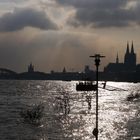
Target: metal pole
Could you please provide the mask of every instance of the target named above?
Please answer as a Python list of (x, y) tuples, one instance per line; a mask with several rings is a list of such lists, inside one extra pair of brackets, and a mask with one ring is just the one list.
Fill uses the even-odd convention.
[(96, 140), (98, 140), (98, 79), (99, 81), (98, 76), (98, 70), (100, 63), (100, 58), (103, 57), (105, 57), (100, 55), (101, 54), (97, 54), (93, 56), (89, 56), (91, 57), (95, 57), (95, 61), (96, 71), (96, 84), (97, 88), (96, 93), (96, 128), (94, 128), (93, 133), (93, 134), (96, 138)]
[(96, 84), (97, 88), (96, 93), (96, 129), (97, 133), (96, 136), (96, 140), (98, 140), (98, 66), (96, 64)]

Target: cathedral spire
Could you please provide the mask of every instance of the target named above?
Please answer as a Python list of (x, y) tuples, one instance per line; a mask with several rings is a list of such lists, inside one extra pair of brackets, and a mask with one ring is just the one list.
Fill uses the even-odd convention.
[(127, 41), (127, 45), (126, 54), (129, 54), (129, 43)]
[(134, 51), (133, 42), (132, 40), (131, 52), (131, 54), (134, 54)]

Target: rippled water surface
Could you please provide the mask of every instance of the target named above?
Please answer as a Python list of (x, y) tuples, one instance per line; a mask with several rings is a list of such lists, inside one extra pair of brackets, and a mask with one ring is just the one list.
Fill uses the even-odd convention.
[[(88, 140), (95, 139), (92, 132), (95, 127), (95, 98), (96, 94), (92, 92), (77, 92), (75, 88), (77, 82), (47, 81), (0, 81), (0, 139), (3, 140)], [(99, 140), (131, 140), (135, 136), (140, 136), (140, 99), (135, 99), (131, 101), (127, 101), (127, 96), (133, 93), (140, 93), (140, 83), (127, 83), (107, 82), (106, 89), (99, 88)], [(31, 108), (35, 105), (39, 105), (41, 103), (44, 107), (43, 113), (43, 117), (39, 125), (37, 125), (24, 121), (21, 115), (21, 111), (22, 111), (29, 107)]]

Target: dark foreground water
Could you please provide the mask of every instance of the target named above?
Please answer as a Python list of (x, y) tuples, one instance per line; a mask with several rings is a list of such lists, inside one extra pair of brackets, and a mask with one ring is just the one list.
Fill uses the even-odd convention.
[[(74, 89), (77, 82), (45, 81), (0, 81), (0, 140), (90, 140), (95, 139), (92, 133), (95, 126), (95, 93), (91, 92), (87, 93), (82, 92), (78, 92)], [(140, 136), (140, 99), (135, 99), (132, 101), (127, 101), (126, 99), (129, 94), (134, 93), (140, 93), (140, 83), (126, 83), (108, 82), (106, 88), (109, 90), (99, 89), (99, 140), (131, 140), (135, 136)], [(24, 120), (20, 113), (28, 107), (32, 108), (35, 105), (41, 104), (44, 106), (43, 117), (41, 120), (39, 125), (36, 125)], [(91, 100), (91, 107), (90, 104), (90, 98)], [(127, 91), (121, 90), (123, 89)]]

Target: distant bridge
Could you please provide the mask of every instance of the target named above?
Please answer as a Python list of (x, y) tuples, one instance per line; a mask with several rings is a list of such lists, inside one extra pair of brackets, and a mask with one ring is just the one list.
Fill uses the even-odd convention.
[(4, 75), (9, 76), (9, 75), (13, 75), (17, 74), (17, 73), (11, 70), (3, 68), (0, 68), (0, 76)]

